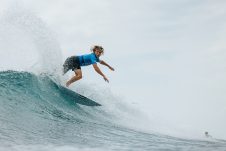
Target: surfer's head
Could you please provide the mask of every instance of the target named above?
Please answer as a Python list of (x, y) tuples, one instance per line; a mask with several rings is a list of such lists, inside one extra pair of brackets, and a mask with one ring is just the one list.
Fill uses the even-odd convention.
[(104, 54), (104, 48), (101, 46), (96, 45), (92, 47), (91, 50), (94, 54), (95, 53), (96, 56), (99, 57), (103, 54)]
[(205, 135), (207, 137), (211, 137), (207, 131), (206, 130)]

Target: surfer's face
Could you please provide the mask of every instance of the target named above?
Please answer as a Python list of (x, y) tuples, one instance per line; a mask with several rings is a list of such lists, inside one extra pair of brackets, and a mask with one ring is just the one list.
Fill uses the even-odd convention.
[(94, 52), (97, 57), (100, 57), (102, 53), (99, 49), (96, 49)]

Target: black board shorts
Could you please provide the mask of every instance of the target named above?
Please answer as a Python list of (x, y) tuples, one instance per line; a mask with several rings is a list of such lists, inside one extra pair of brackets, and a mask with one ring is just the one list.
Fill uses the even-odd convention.
[(70, 70), (74, 71), (74, 70), (78, 69), (82, 69), (81, 68), (79, 60), (79, 57), (75, 56), (70, 56), (72, 57), (68, 57), (65, 61), (63, 65), (63, 74), (64, 74)]

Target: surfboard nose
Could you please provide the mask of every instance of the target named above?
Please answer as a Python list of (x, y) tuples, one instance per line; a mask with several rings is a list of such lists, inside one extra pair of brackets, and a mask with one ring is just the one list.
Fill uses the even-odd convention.
[(87, 106), (100, 106), (102, 105), (86, 97), (75, 92), (60, 85), (58, 85), (58, 87), (60, 91), (60, 95), (62, 95), (62, 96), (67, 98), (68, 99), (73, 100), (75, 103)]

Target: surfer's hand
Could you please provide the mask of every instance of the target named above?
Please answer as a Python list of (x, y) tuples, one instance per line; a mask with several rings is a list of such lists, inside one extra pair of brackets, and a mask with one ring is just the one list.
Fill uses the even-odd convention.
[(109, 81), (106, 76), (103, 76), (104, 80), (109, 83)]
[(113, 71), (114, 71), (114, 68), (110, 67), (108, 68)]

